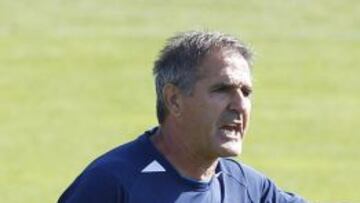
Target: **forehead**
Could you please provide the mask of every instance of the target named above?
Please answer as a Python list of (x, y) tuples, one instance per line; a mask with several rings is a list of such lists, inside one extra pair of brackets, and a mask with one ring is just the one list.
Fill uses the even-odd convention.
[(204, 59), (199, 67), (199, 80), (211, 80), (221, 82), (237, 83), (245, 84), (251, 86), (251, 75), (250, 68), (248, 63), (240, 54), (233, 51), (218, 51), (211, 54)]

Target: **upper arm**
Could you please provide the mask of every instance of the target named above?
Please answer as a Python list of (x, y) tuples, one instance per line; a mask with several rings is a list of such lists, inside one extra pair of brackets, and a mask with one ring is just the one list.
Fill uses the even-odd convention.
[(292, 193), (286, 192), (277, 187), (272, 181), (265, 177), (264, 178), (262, 182), (262, 187), (261, 198), (260, 202), (269, 203), (273, 203), (271, 202), (278, 203), (305, 203), (306, 201), (299, 196)]
[(91, 169), (93, 170), (86, 171), (74, 181), (68, 189), (63, 193), (57, 203), (83, 203), (101, 202), (105, 203), (122, 202), (123, 194), (124, 193), (118, 182), (116, 180), (112, 175), (105, 171), (100, 169)]
[(276, 186), (274, 182), (269, 179), (268, 177), (256, 170), (244, 164), (241, 164), (240, 167), (242, 170), (242, 172), (246, 179), (248, 191), (248, 194), (254, 202), (269, 203), (305, 203), (306, 201), (299, 196), (292, 193), (286, 192)]

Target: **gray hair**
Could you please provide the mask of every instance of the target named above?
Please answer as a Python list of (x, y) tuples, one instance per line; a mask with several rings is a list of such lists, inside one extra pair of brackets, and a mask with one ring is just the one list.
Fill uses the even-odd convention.
[(180, 33), (168, 39), (165, 46), (161, 51), (159, 57), (154, 64), (153, 73), (155, 78), (155, 82), (157, 98), (157, 102), (156, 106), (157, 110), (157, 117), (159, 124), (162, 124), (168, 114), (168, 110), (164, 101), (163, 88), (168, 83), (172, 84), (178, 87), (183, 94), (191, 95), (193, 87), (199, 78), (199, 74), (197, 68), (201, 63), (204, 58), (217, 48), (221, 50), (225, 49), (237, 52), (242, 55), (247, 62), (251, 65), (251, 58), (252, 54), (250, 50), (242, 43), (239, 40), (232, 36), (217, 32), (192, 31)]

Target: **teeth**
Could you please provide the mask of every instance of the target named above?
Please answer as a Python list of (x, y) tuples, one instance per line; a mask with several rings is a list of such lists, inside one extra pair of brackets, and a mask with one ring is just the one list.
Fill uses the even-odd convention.
[(241, 138), (239, 137), (237, 132), (233, 130), (226, 130), (222, 131), (224, 132), (226, 138), (228, 139), (237, 140)]
[(242, 124), (241, 122), (232, 122), (234, 123), (227, 124), (221, 127), (221, 128), (228, 138), (229, 137), (238, 138), (239, 135), (238, 134), (239, 132), (241, 139), (243, 135)]

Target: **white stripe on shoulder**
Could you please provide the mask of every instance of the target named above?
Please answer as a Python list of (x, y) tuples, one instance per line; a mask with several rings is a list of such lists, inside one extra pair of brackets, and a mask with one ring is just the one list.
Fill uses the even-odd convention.
[(166, 171), (164, 167), (159, 163), (155, 160), (153, 161), (144, 168), (141, 172), (144, 173), (161, 172), (165, 172)]

